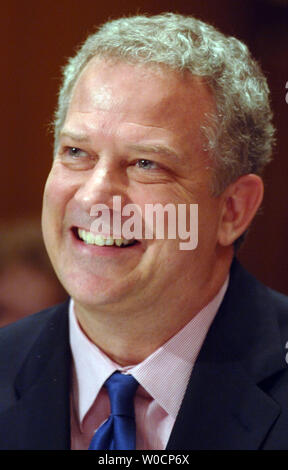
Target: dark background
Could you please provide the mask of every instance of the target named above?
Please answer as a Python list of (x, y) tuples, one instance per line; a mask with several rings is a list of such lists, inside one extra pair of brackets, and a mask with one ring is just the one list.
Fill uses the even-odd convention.
[(51, 164), (52, 152), (52, 135), (47, 132), (55, 107), (61, 66), (94, 27), (110, 18), (137, 13), (157, 14), (166, 10), (193, 15), (216, 26), (225, 33), (236, 36), (247, 44), (267, 75), (270, 88), (278, 139), (273, 161), (268, 167), (264, 178), (266, 190), (262, 213), (258, 216), (242, 249), (239, 256), (245, 266), (260, 279), (270, 286), (288, 294), (288, 256), (286, 246), (288, 235), (287, 209), (288, 205), (288, 161), (287, 154), (288, 132), (288, 105), (285, 100), (286, 90), (285, 86), (288, 81), (287, 49), (288, 43), (288, 8), (286, 0), (193, 0), (157, 1), (107, 0), (101, 3), (94, 0), (30, 0), (26, 2), (12, 0), (1, 5), (0, 25), (1, 69), (1, 156), (0, 223), (19, 217), (40, 217), (43, 187)]

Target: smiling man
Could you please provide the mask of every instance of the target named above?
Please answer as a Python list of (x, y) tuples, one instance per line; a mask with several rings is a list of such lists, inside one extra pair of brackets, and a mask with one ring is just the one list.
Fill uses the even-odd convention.
[[(68, 304), (53, 307), (1, 331), (1, 377), (3, 388), (0, 446), (5, 449), (228, 449), (288, 448), (287, 427), (288, 383), (285, 359), (287, 299), (261, 285), (240, 266), (235, 258), (235, 251), (260, 206), (263, 196), (262, 169), (270, 159), (273, 133), (266, 80), (244, 45), (235, 39), (226, 37), (210, 26), (192, 18), (170, 13), (148, 18), (140, 16), (108, 22), (88, 39), (66, 66), (55, 121), (55, 155), (44, 193), (43, 210), (43, 234), (48, 253), (59, 279), (71, 297)], [(197, 243), (191, 250), (181, 250), (179, 230), (175, 237), (126, 237), (110, 228), (124, 223), (114, 205), (114, 197), (120, 198), (123, 207), (137, 206), (143, 215), (148, 205), (191, 209), (192, 205), (198, 206)], [(93, 229), (99, 208), (105, 205), (111, 225), (96, 233)], [(164, 217), (166, 230), (170, 220)]]

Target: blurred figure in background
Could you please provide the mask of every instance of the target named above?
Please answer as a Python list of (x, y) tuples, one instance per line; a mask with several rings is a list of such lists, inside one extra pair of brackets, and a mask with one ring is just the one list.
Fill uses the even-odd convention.
[(16, 321), (20, 318), (60, 302), (66, 299), (67, 295), (55, 275), (43, 244), (40, 226), (40, 222), (33, 220), (29, 220), (23, 219), (0, 225), (0, 327)]

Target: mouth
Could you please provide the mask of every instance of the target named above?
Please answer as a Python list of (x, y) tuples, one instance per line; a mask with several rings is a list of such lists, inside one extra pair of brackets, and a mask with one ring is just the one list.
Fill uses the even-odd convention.
[(74, 227), (72, 230), (77, 239), (81, 241), (87, 245), (94, 245), (104, 247), (128, 248), (135, 245), (140, 243), (137, 239), (132, 239), (128, 240), (124, 238), (113, 238), (113, 236), (107, 235), (107, 236), (100, 234), (93, 234), (92, 232), (82, 229)]

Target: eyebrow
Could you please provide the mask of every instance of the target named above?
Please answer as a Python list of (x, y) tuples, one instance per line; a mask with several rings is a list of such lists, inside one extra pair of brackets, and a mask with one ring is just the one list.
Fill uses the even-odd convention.
[(129, 144), (128, 147), (129, 149), (133, 150), (142, 154), (163, 154), (169, 157), (173, 157), (174, 158), (179, 159), (179, 156), (176, 151), (172, 149), (169, 147), (159, 144)]
[(84, 133), (78, 133), (71, 130), (64, 130), (60, 132), (59, 138), (66, 137), (67, 137), (79, 142), (86, 142), (90, 141), (90, 139), (88, 135)]

